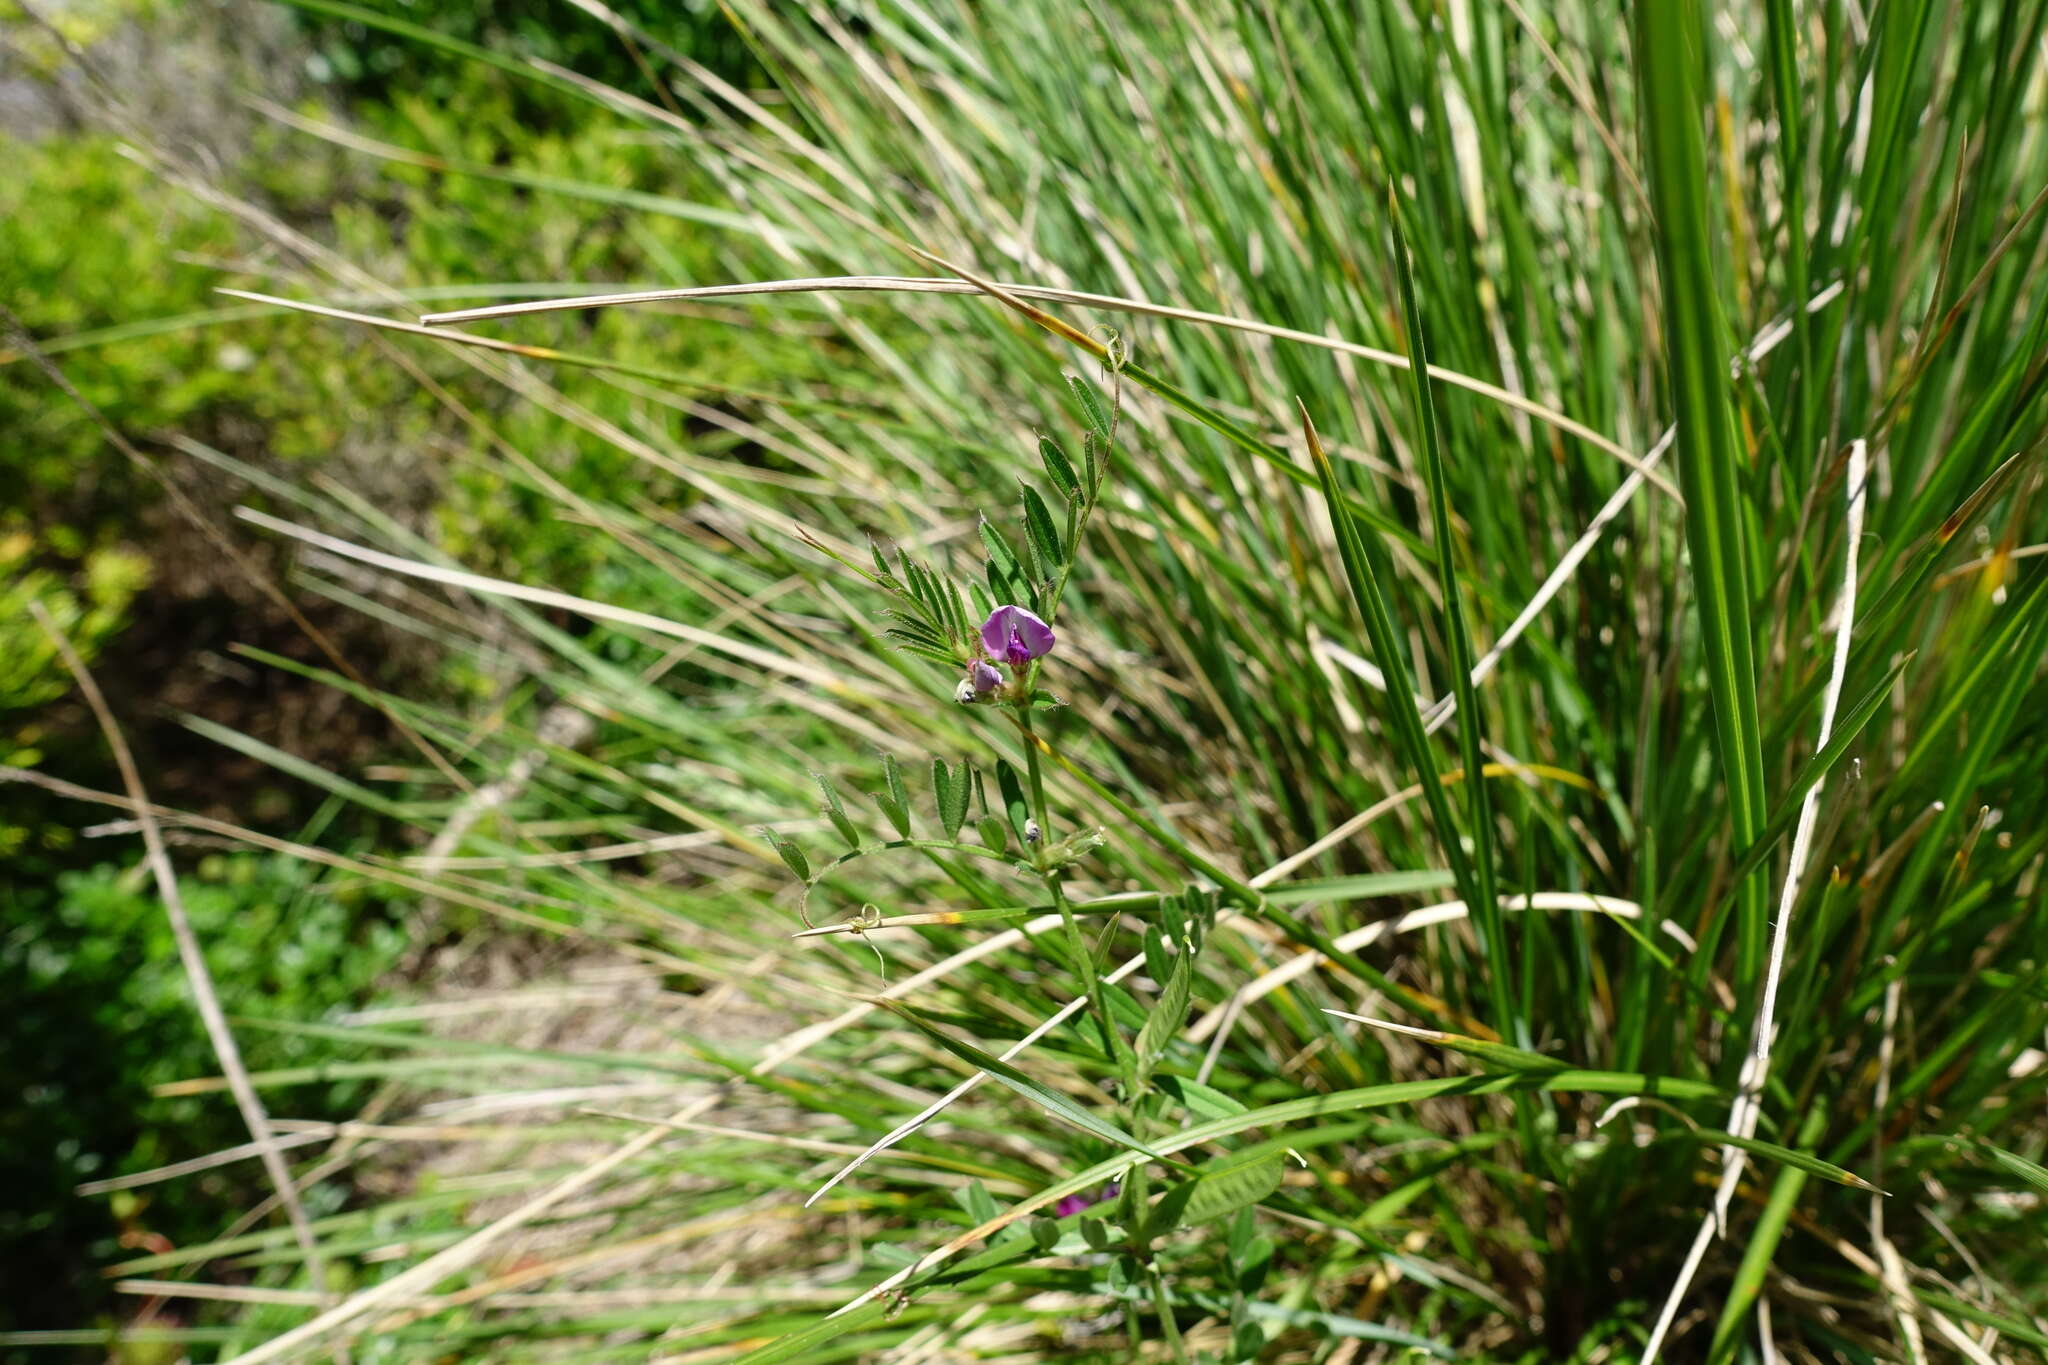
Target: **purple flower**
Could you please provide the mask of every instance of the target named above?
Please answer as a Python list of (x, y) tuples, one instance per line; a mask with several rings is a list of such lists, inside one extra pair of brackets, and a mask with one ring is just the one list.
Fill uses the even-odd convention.
[(971, 704), (988, 698), (1005, 684), (1000, 670), (986, 660), (976, 660), (969, 666), (967, 675), (958, 684), (955, 691), (955, 700), (962, 704)]
[(996, 607), (981, 627), (982, 641), (991, 658), (1018, 668), (1050, 652), (1056, 643), (1054, 633), (1044, 621), (1026, 608), (1013, 605)]
[(1082, 1212), (1096, 1204), (1117, 1198), (1120, 1186), (1111, 1182), (1095, 1194), (1077, 1193), (1066, 1196), (1057, 1201), (1054, 1206), (1054, 1216), (1063, 1218)]

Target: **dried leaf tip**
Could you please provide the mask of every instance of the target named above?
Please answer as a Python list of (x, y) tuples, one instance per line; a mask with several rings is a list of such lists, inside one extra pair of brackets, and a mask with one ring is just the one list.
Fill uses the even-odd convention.
[(1297, 407), (1301, 417), (1305, 440), (1312, 460), (1321, 469), (1328, 467), (1328, 458), (1317, 430), (1303, 400), (1297, 395)]

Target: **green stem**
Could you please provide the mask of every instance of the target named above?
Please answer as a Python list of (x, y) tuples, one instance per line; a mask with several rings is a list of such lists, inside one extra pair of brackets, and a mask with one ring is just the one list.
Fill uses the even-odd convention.
[[(1098, 457), (1094, 462), (1094, 476), (1085, 491), (1062, 566), (1046, 597), (1046, 619), (1050, 621), (1054, 617), (1078, 557), (1079, 547), (1100, 497), (1100, 488), (1105, 481), (1120, 425), (1121, 390), (1120, 381), (1112, 388), (1110, 426)], [(1033, 662), (1031, 680), (1034, 684), (1039, 664)]]
[(1154, 1266), (1151, 1271), (1151, 1277), (1154, 1303), (1161, 1325), (1163, 1334), (1178, 1365), (1188, 1365), (1189, 1359), (1185, 1344), (1174, 1317), (1163, 1274)]
[(1044, 787), (1040, 745), (1034, 733), (1028, 709), (1020, 708), (1016, 714), (1025, 749), (1032, 810), (1039, 832), (1039, 840), (1029, 851), (1061, 919), (1068, 948), (1076, 960), (1092, 1015), (1096, 1021), (1106, 1058), (1125, 1072), (1126, 1094), (1132, 1078), (1123, 1064), (1124, 1050), (1118, 1046), (1118, 1037), (1104, 1002), (1094, 956), (1081, 932), (1077, 918), (1061, 884), (1061, 870), (1043, 867), (1043, 851), (1051, 837), (1050, 813)]

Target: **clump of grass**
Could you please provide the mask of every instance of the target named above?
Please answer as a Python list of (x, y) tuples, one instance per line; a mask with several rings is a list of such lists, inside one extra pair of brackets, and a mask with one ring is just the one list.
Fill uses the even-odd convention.
[[(251, 1312), (231, 1345), (252, 1363), (355, 1337), (396, 1351), (823, 1360), (903, 1351), (1244, 1360), (1408, 1349), (1453, 1359), (1670, 1355), (2003, 1359), (2048, 1346), (2038, 1242), (2048, 1000), (2040, 686), (2048, 586), (2033, 564), (2044, 348), (2040, 5), (1762, 5), (1759, 19), (1649, 6), (1626, 34), (1593, 7), (1367, 7), (880, 6), (846, 18), (736, 0), (732, 13), (779, 92), (739, 91), (613, 15), (662, 85), (623, 91), (540, 70), (711, 173), (730, 203), (680, 206), (556, 178), (563, 207), (687, 214), (731, 232), (744, 284), (803, 279), (754, 315), (806, 313), (831, 339), (781, 390), (700, 403), (754, 442), (751, 459), (707, 462), (652, 422), (632, 431), (575, 406), (584, 387), (672, 406), (665, 378), (516, 350), (517, 320), (443, 330), (519, 393), (689, 485), (683, 505), (592, 503), (510, 448), (505, 469), (609, 547), (605, 603), (469, 573), (356, 499), (303, 495), (308, 584), (479, 655), (512, 627), (530, 694), (478, 732), (462, 716), (386, 699), (481, 782), (520, 775), (431, 869), (363, 863), (348, 869), (662, 967), (684, 992), (752, 1001), (787, 1024), (740, 1040), (681, 1028), (667, 1050), (622, 1056), (465, 1047), (426, 1029), (354, 1032), (449, 1097), (657, 1075), (674, 1089), (600, 1155), (507, 1164), (494, 1221), (462, 1220), (430, 1190), (314, 1224), (330, 1260), (363, 1277), (325, 1308), (277, 1233), (148, 1258), (148, 1274), (229, 1252), (292, 1298)], [(1031, 668), (1067, 704), (1000, 722), (953, 696), (982, 609), (1056, 603), (1059, 653)], [(506, 1256), (552, 1227), (576, 1229), (581, 1251), (545, 1263), (584, 1303), (503, 1284)], [(1103, 393), (1122, 394), (1115, 469), (1103, 483), (1039, 449), (1106, 440)], [(427, 839), (464, 800), (425, 781), (403, 816)], [(595, 721), (574, 746), (541, 734), (544, 699)], [(1040, 836), (1101, 827), (1102, 842), (1049, 867)], [(984, 297), (921, 298), (889, 270), (949, 277)], [(526, 1124), (535, 1144), (582, 1134), (558, 1108)], [(736, 1250), (715, 1230), (801, 1228)], [(337, 557), (389, 575), (365, 598)]]

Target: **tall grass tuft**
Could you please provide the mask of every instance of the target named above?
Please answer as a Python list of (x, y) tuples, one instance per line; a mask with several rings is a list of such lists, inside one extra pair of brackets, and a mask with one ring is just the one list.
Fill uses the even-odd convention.
[[(384, 698), (491, 802), (419, 773), (389, 812), (431, 856), (349, 864), (475, 926), (559, 937), (566, 960), (632, 966), (619, 1034), (570, 1045), (405, 1021), (337, 1024), (392, 1086), (368, 1137), (302, 1175), (409, 1169), (408, 1143), (472, 1155), (313, 1226), (336, 1282), (308, 1283), (283, 1227), (140, 1257), (122, 1271), (153, 1294), (210, 1294), (200, 1264), (225, 1265), (242, 1300), (222, 1357), (256, 1363), (353, 1341), (360, 1355), (573, 1359), (1629, 1359), (1733, 1360), (2025, 1359), (2048, 1347), (2043, 1230), (2048, 942), (2040, 472), (2048, 334), (2044, 4), (1640, 4), (1631, 27), (1592, 4), (729, 3), (771, 89), (740, 89), (592, 0), (577, 4), (647, 61), (638, 89), (468, 52), (573, 97), (719, 187), (704, 203), (356, 141), (365, 156), (505, 179), (592, 223), (674, 213), (727, 241), (730, 277), (674, 280), (668, 302), (588, 301), (577, 355), (520, 348), (527, 316), (437, 316), (397, 350), (449, 349), (647, 469), (649, 497), (605, 506), (568, 492), (541, 451), (494, 445), (492, 467), (604, 548), (588, 591), (475, 574), (342, 489), (273, 491), (260, 531), (302, 542), (301, 586), (383, 613), (507, 682), (490, 720)], [(744, 314), (729, 343), (800, 321), (820, 335), (769, 393), (606, 364), (607, 310), (716, 296)], [(1058, 643), (976, 688), (983, 619), (1008, 604), (1043, 617)], [(314, 8), (463, 53), (392, 14), (322, 0)], [(392, 800), (338, 774), (304, 773), (344, 801)], [(307, 327), (411, 324), (396, 305)], [(310, 266), (295, 296), (340, 292)]]

